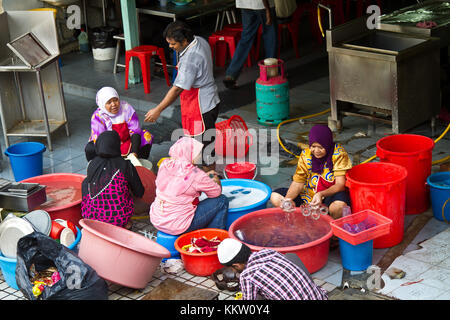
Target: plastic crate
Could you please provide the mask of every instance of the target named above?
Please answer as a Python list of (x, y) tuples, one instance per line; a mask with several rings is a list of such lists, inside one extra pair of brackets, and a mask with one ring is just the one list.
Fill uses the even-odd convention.
[(238, 158), (245, 156), (248, 153), (249, 149), (253, 142), (252, 135), (248, 131), (245, 121), (239, 115), (233, 115), (230, 119), (216, 123), (215, 125), (216, 129), (215, 150), (216, 154), (224, 156), (232, 156)]
[[(330, 222), (331, 227), (334, 235), (339, 238), (353, 245), (357, 245), (367, 241), (369, 241), (381, 236), (388, 234), (390, 231), (392, 223), (392, 220), (387, 218), (382, 215), (375, 212), (371, 210), (367, 209), (336, 220)], [(345, 223), (353, 224), (357, 224), (368, 218), (371, 223), (375, 224), (375, 226), (363, 231), (357, 233), (353, 233), (346, 231), (343, 227)]]

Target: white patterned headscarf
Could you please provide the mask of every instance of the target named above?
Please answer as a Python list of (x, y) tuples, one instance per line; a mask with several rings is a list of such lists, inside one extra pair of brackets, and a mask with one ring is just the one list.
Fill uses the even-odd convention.
[(114, 88), (110, 87), (103, 87), (97, 92), (96, 96), (96, 100), (97, 106), (101, 109), (102, 113), (106, 114), (111, 117), (114, 117), (121, 113), (121, 110), (116, 114), (111, 113), (107, 111), (105, 106), (108, 101), (112, 98), (114, 98), (114, 97), (119, 99), (119, 96), (117, 92)]

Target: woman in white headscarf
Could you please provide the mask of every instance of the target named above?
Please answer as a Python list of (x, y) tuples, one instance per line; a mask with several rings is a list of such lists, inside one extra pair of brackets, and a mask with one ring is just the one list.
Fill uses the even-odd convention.
[(96, 101), (98, 107), (93, 114), (91, 118), (91, 133), (88, 144), (85, 149), (87, 159), (90, 160), (95, 156), (95, 151), (94, 144), (100, 134), (105, 131), (114, 130), (119, 134), (121, 142), (121, 155), (126, 156), (131, 153), (134, 153), (136, 157), (145, 159), (148, 158), (153, 140), (153, 136), (146, 130), (140, 128), (139, 119), (133, 107), (125, 101), (119, 99), (119, 95), (115, 89), (111, 87), (103, 87), (97, 92)]

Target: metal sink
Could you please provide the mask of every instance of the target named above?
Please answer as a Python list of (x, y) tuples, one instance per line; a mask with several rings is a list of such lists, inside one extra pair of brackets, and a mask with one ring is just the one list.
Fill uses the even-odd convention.
[(406, 37), (400, 34), (384, 32), (380, 31), (376, 31), (365, 35), (361, 37), (351, 41), (343, 43), (344, 47), (369, 50), (373, 51), (391, 53), (395, 54), (414, 47), (427, 41), (426, 39), (422, 39), (409, 37)]

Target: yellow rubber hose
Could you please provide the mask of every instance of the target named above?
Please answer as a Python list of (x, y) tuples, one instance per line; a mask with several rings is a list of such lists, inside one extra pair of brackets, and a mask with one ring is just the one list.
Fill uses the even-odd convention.
[(295, 157), (299, 158), (299, 155), (296, 155), (291, 152), (288, 150), (286, 148), (283, 144), (280, 138), (280, 134), (279, 133), (280, 127), (284, 124), (300, 120), (301, 119), (307, 119), (322, 115), (327, 113), (330, 112), (331, 109), (330, 108), (328, 109), (318, 113), (301, 117), (290, 119), (280, 122), (277, 127), (277, 138), (280, 145), (283, 149), (285, 151), (290, 154), (295, 156)]

